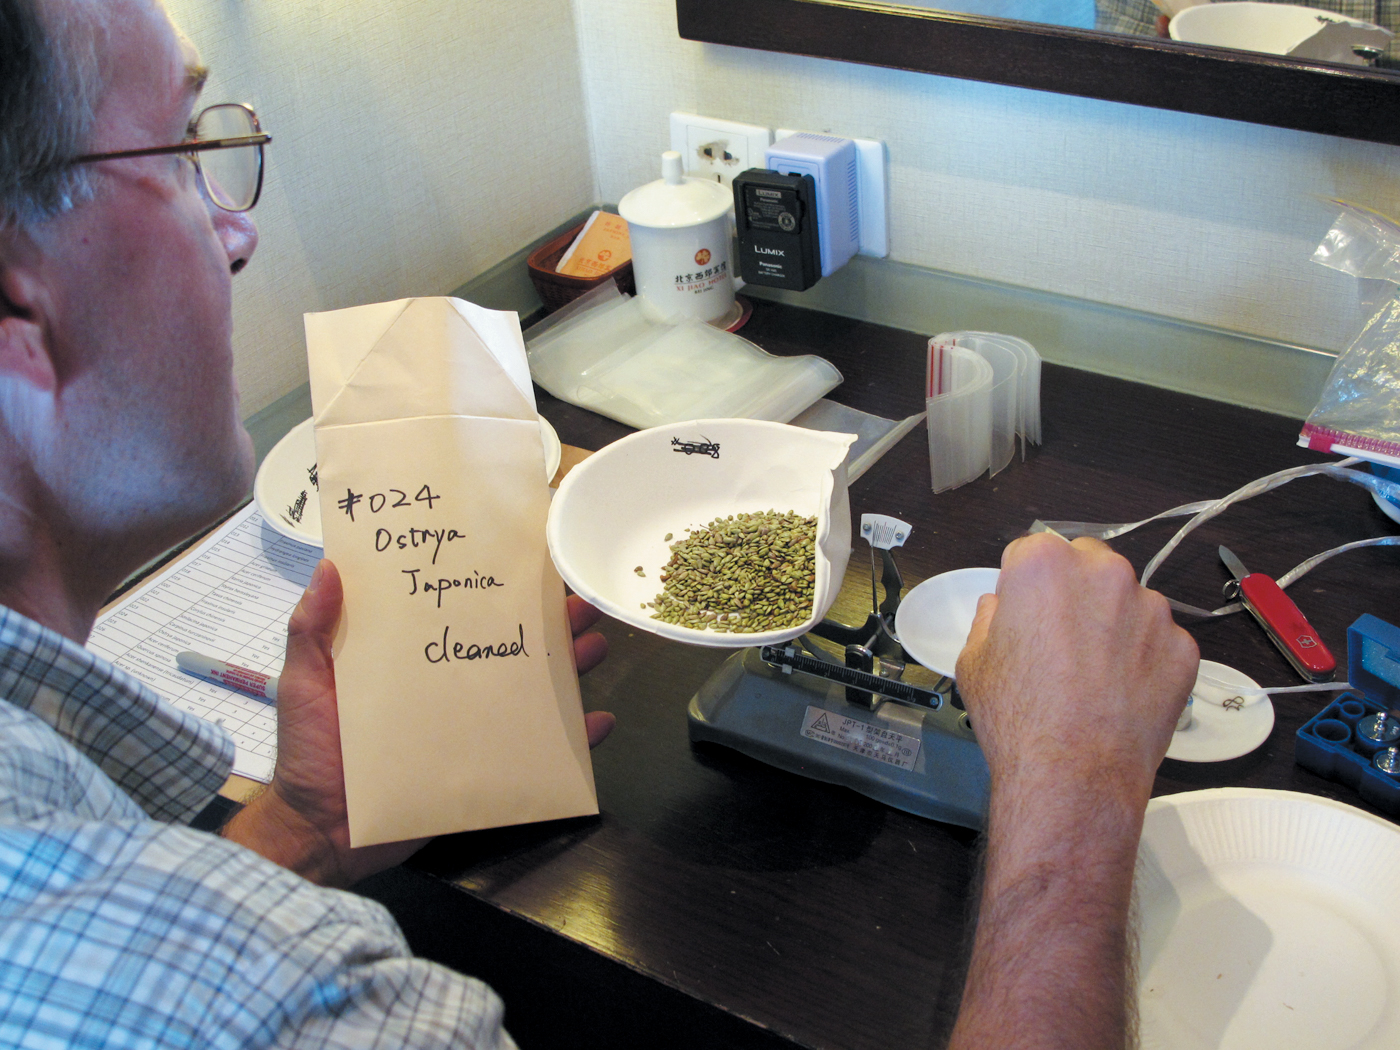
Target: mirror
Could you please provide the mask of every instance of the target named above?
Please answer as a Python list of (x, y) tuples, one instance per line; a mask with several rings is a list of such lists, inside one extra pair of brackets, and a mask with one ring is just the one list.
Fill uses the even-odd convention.
[[(902, 0), (902, 6), (959, 14), (981, 16), (1215, 45), (1280, 55), (1290, 54), (1348, 64), (1400, 70), (1400, 9), (1385, 0), (1245, 0), (1218, 7), (1209, 0)], [(1170, 17), (1198, 7), (1178, 20)]]
[[(857, 62), (1212, 116), (1389, 144), (1400, 143), (1400, 71), (1184, 43), (1163, 38), (953, 12), (928, 7), (850, 0), (676, 0), (680, 36), (690, 40)], [(947, 6), (1046, 12), (1078, 10), (1075, 0), (948, 0)]]

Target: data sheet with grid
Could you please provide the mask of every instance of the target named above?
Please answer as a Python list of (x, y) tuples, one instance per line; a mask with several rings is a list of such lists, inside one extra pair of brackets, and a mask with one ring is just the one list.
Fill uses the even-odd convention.
[(270, 780), (276, 753), (276, 713), (272, 704), (185, 674), (176, 667), (176, 654), (187, 649), (268, 674), (279, 674), (284, 660), (286, 623), (321, 555), (321, 550), (284, 537), (267, 525), (252, 502), (208, 536), (194, 550), (122, 599), (98, 618), (87, 647), (158, 691), (178, 707), (223, 726), (238, 744), (234, 773), (263, 782)]

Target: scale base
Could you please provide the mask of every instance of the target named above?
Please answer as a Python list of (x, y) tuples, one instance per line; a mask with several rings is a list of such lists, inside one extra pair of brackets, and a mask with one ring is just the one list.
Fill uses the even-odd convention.
[(946, 702), (937, 710), (877, 699), (875, 711), (845, 700), (845, 686), (801, 673), (787, 674), (760, 659), (758, 648), (749, 648), (730, 657), (691, 700), (688, 711), (690, 740), (716, 742), (779, 768), (828, 783), (843, 785), (902, 811), (978, 830), (984, 826), (989, 787), (989, 770), (964, 713)]

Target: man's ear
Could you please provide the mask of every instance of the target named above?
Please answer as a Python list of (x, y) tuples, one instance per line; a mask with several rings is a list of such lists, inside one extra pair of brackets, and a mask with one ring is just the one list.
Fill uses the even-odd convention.
[(18, 257), (25, 253), (19, 238), (0, 234), (0, 374), (24, 381), (41, 390), (50, 391), (56, 387), (56, 371), (48, 343), (44, 321), (42, 285), (32, 266)]

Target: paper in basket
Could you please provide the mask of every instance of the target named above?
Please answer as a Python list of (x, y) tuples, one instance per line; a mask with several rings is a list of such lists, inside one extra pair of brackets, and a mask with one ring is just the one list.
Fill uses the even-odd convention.
[(540, 429), (516, 314), (489, 311), (453, 298), (418, 298), (305, 316), (325, 550), (342, 575), (346, 601), (333, 648), (351, 840), (354, 846), (598, 812), (562, 587), (545, 547), (548, 501)]

